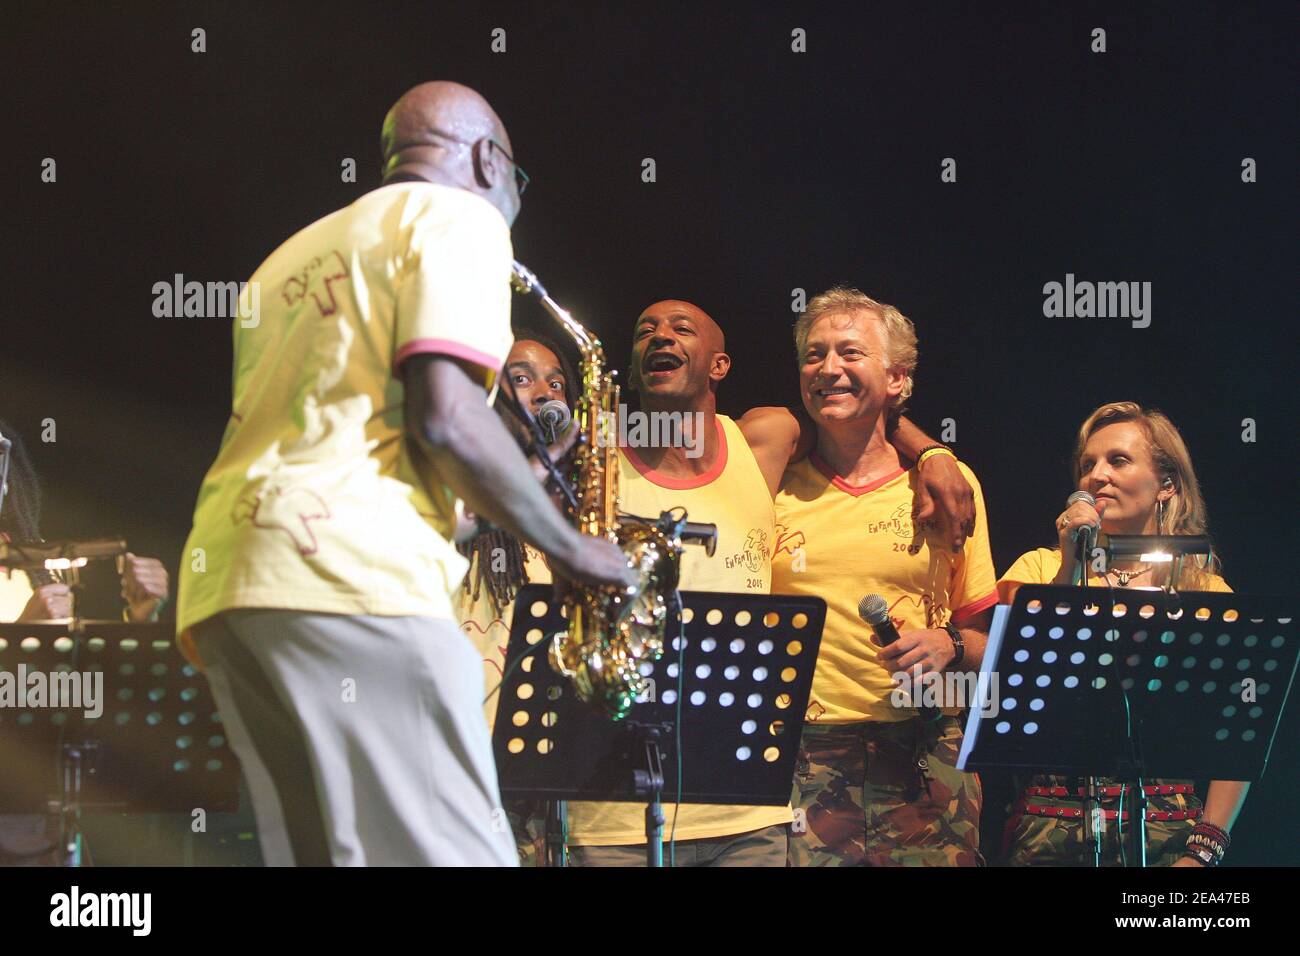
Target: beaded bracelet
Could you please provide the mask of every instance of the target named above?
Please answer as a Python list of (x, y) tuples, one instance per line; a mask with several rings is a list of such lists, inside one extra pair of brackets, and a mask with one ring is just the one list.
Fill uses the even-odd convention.
[(1222, 862), (1229, 842), (1226, 832), (1211, 824), (1200, 823), (1193, 827), (1186, 838), (1184, 855), (1197, 860), (1207, 866), (1217, 866)]

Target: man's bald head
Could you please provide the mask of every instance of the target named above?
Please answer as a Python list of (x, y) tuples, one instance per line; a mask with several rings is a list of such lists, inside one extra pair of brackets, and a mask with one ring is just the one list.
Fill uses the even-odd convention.
[[(460, 188), (482, 196), (495, 205), (512, 224), (520, 205), (514, 169), (503, 153), (514, 155), (505, 126), (487, 101), (476, 90), (452, 81), (434, 81), (421, 84), (406, 92), (387, 113), (380, 135), (384, 185), (405, 181), (427, 181)], [(502, 148), (494, 150), (493, 141)]]
[(642, 317), (652, 314), (670, 315), (681, 315), (693, 320), (701, 337), (714, 352), (726, 352), (725, 335), (714, 319), (698, 306), (685, 300), (663, 300), (653, 304), (643, 311)]
[[(730, 359), (726, 353), (725, 337), (719, 325), (702, 308), (683, 300), (661, 300), (646, 308), (638, 318), (633, 335), (633, 353), (629, 379), (632, 387), (642, 391), (643, 397), (696, 410), (701, 402), (711, 402), (713, 393), (729, 371)], [(674, 359), (682, 363), (674, 368)]]

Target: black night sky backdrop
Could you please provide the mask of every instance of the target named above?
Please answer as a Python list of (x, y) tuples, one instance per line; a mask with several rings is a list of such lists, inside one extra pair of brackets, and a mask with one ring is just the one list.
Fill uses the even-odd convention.
[[(124, 534), (137, 552), (163, 556), (174, 574), (200, 480), (215, 453), (229, 405), (230, 331), (227, 320), (154, 318), (152, 284), (178, 273), (200, 281), (245, 279), (281, 240), (376, 185), (378, 123), (393, 100), (417, 81), (449, 77), (479, 88), (501, 113), (532, 184), (513, 234), (516, 252), (623, 363), (637, 312), (660, 297), (687, 298), (713, 314), (726, 330), (734, 368), (721, 393), (722, 412), (797, 401), (790, 330), (792, 291), (849, 282), (914, 319), (922, 351), (911, 415), (933, 434), (953, 417), (958, 451), (983, 481), (997, 569), (1053, 539), (1052, 522), (1070, 489), (1067, 459), (1078, 422), (1101, 401), (1131, 399), (1163, 408), (1183, 431), (1201, 478), (1227, 579), (1238, 591), (1295, 594), (1297, 436), (1295, 387), (1296, 35), (1293, 4), (925, 4), (703, 8), (695, 4), (225, 3), (10, 5), (3, 39), (8, 237), (0, 363), (0, 413), (25, 435), (46, 489), (46, 538)], [(1265, 782), (1250, 796), (1229, 862), (1300, 862), (1300, 825), (1290, 807), (1300, 753), (1294, 700)], [(1125, 319), (1044, 318), (1042, 285), (1070, 273), (1081, 279), (1152, 283), (1152, 325), (1137, 330)], [(114, 583), (99, 578), (93, 599), (113, 614)], [(1092, 28), (1107, 30), (1107, 53), (1090, 52)], [(957, 159), (957, 183), (939, 181), (944, 157)], [(1242, 183), (1242, 158), (1256, 159), (1259, 182)], [(340, 182), (341, 161), (356, 159), (358, 183)], [(807, 53), (790, 52), (793, 28), (807, 30)], [(57, 183), (40, 181), (43, 158), (57, 159)], [(507, 53), (490, 52), (493, 28), (506, 29)], [(207, 53), (190, 52), (193, 28), (205, 28)], [(55, 419), (57, 441), (40, 442), (43, 419)], [(641, 182), (645, 157), (656, 160), (657, 182)], [(1245, 418), (1256, 421), (1257, 441), (1242, 442)]]

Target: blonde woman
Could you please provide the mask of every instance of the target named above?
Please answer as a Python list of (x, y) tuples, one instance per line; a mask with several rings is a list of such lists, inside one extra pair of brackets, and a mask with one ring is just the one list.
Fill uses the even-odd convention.
[[(1096, 507), (1076, 501), (1055, 519), (1058, 547), (1039, 549), (1022, 555), (998, 582), (999, 600), (1009, 604), (1021, 583), (1075, 584), (1080, 574), (1073, 539), (1076, 530), (1092, 524), (1107, 534), (1206, 535), (1206, 508), (1185, 442), (1165, 414), (1128, 402), (1114, 402), (1097, 408), (1080, 427), (1073, 459), (1076, 489), (1092, 494)], [(1248, 782), (1212, 781), (1203, 804), (1190, 781), (1148, 780), (1147, 854), (1149, 865), (1217, 866), (1228, 846), (1230, 830), (1245, 799)], [(1036, 775), (1029, 780), (1012, 815), (1007, 861), (1013, 865), (1089, 866), (1091, 859), (1083, 839), (1081, 780), (1060, 776)], [(1089, 583), (1117, 588), (1149, 588), (1167, 585), (1171, 566), (1117, 561), (1103, 575), (1089, 575)], [(1185, 560), (1178, 585), (1181, 590), (1230, 591), (1213, 556)], [(1121, 862), (1115, 821), (1109, 821), (1105, 834), (1104, 863), (1115, 866)], [(1117, 810), (1121, 791), (1117, 781), (1101, 780), (1104, 809)], [(1125, 793), (1125, 813), (1131, 806), (1131, 795)]]

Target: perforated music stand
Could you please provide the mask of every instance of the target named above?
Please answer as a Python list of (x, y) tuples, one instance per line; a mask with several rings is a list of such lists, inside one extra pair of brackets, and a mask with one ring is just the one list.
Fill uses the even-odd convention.
[(81, 621), (58, 624), (0, 624), (0, 670), (29, 674), (81, 673), (83, 683), (102, 673), (101, 713), (90, 718), (84, 706), (0, 708), (0, 802), (0, 812), (58, 812), (65, 837), (60, 844), (75, 865), (77, 820), (81, 809), (94, 809), (144, 813), (205, 811), (232, 812), (238, 808), (239, 766), (228, 745), (207, 683), (176, 650), (171, 625)]
[[(1008, 769), (1137, 780), (1148, 777), (1256, 780), (1264, 772), (1300, 657), (1293, 599), (1242, 594), (1023, 585), (1010, 609), (998, 608), (980, 674), (996, 692), (997, 714), (991, 706), (971, 709), (958, 766), (962, 770)], [(1138, 831), (1139, 860), (1145, 860), (1143, 791), (1137, 786), (1131, 821)]]
[(577, 699), (569, 680), (552, 670), (546, 652), (552, 635), (568, 627), (547, 585), (528, 585), (518, 594), (507, 652), (509, 662), (532, 650), (519, 667), (508, 671), (499, 696), (492, 741), (503, 797), (563, 801), (572, 799), (647, 803), (647, 858), (651, 866), (663, 843), (653, 824), (659, 789), (675, 798), (679, 787), (677, 737), (680, 730), (682, 775), (679, 797), (682, 803), (783, 806), (790, 800), (795, 761), (825, 617), (825, 601), (814, 597), (682, 591), (685, 645), (681, 645), (676, 614), (671, 614), (662, 659), (641, 669), (652, 685), (626, 718), (615, 722)]

